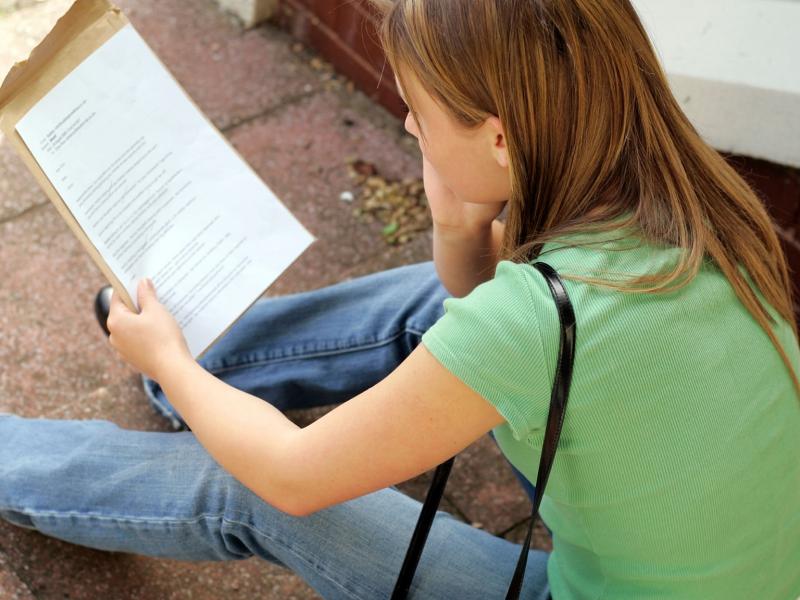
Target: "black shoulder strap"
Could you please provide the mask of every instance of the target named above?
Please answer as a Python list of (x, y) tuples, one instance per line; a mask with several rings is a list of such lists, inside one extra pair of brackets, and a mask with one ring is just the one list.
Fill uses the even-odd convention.
[[(561, 329), (560, 345), (545, 434), (535, 488), (535, 497), (529, 527), (506, 598), (512, 600), (518, 599), (522, 586), (535, 520), (552, 465), (562, 428), (572, 375), (576, 335), (576, 325), (574, 311), (562, 281), (555, 270), (546, 263), (538, 262), (532, 265), (545, 277), (557, 308)], [(452, 458), (438, 466), (424, 503), (391, 598), (395, 600), (402, 600), (406, 598), (426, 540), (445, 487), (454, 459)]]
[(573, 369), (576, 335), (576, 323), (574, 311), (562, 281), (555, 270), (546, 263), (538, 262), (533, 265), (546, 279), (557, 308), (561, 329), (559, 352), (542, 450), (535, 487), (535, 497), (525, 542), (522, 547), (518, 563), (506, 596), (506, 600), (515, 600), (519, 597), (523, 580), (535, 521), (554, 459), (564, 419)]

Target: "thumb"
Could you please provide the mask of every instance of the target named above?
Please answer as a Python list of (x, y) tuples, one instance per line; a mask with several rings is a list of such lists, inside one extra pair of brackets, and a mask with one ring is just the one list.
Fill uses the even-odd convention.
[(153, 282), (148, 278), (144, 278), (139, 281), (137, 292), (138, 296), (138, 302), (141, 309), (144, 310), (151, 304), (159, 302), (158, 300)]

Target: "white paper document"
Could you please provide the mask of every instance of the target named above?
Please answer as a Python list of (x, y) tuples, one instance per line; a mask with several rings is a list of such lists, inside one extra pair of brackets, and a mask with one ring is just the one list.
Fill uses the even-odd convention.
[(125, 26), (94, 52), (42, 99), (18, 122), (17, 131), (92, 243), (135, 301), (138, 281), (145, 276), (153, 279), (160, 300), (177, 320), (195, 357), (201, 353), (315, 240), (202, 115), (130, 24)]

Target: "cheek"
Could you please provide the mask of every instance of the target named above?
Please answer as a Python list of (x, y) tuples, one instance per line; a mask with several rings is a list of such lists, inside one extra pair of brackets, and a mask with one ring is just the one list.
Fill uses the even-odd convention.
[(469, 148), (450, 148), (443, 151), (435, 151), (425, 154), (446, 185), (463, 201), (479, 203), (490, 201), (494, 201), (497, 194), (493, 184), (494, 178), (489, 166), (485, 161), (479, 160)]
[[(448, 127), (441, 127), (436, 122), (429, 124), (425, 139), (418, 137), (421, 151), (434, 168), (444, 183), (463, 201), (477, 203), (502, 201), (507, 199), (508, 193), (507, 173), (500, 173), (494, 160), (474, 138), (462, 135)], [(415, 125), (413, 117), (410, 122)]]

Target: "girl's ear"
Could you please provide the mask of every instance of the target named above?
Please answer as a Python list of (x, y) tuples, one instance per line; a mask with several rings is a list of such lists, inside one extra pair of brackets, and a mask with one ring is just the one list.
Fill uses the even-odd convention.
[(505, 133), (501, 122), (497, 116), (492, 115), (485, 120), (491, 137), (491, 152), (498, 165), (502, 168), (508, 168), (509, 164)]

